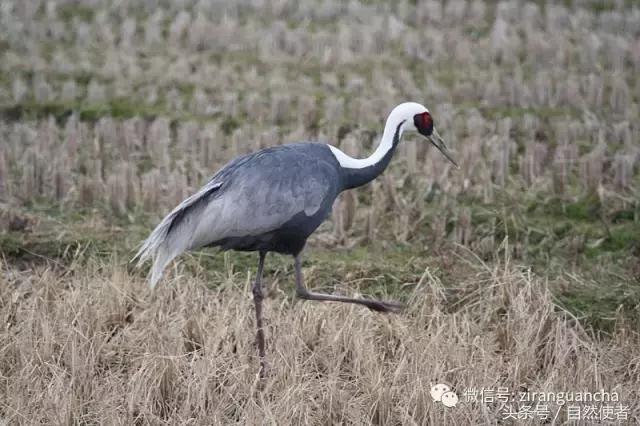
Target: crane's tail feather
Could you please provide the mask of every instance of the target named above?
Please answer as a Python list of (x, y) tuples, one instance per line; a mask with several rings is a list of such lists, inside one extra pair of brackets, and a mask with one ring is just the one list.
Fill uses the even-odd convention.
[(222, 186), (222, 182), (210, 182), (199, 191), (186, 199), (166, 216), (142, 244), (132, 261), (138, 260), (137, 267), (141, 266), (146, 260), (151, 259), (153, 263), (150, 273), (149, 285), (153, 289), (161, 278), (164, 270), (168, 263), (186, 250), (190, 249), (197, 221), (193, 220), (193, 215), (206, 200)]

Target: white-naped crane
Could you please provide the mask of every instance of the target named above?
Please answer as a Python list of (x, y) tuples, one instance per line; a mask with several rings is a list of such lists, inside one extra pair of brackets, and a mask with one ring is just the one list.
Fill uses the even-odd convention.
[(423, 135), (457, 167), (444, 142), (435, 129), (433, 119), (427, 108), (414, 101), (397, 105), (388, 116), (381, 141), (372, 155), (363, 159), (352, 158), (334, 146), (317, 143), (295, 143), (272, 147), (238, 157), (227, 164), (197, 192), (186, 199), (168, 214), (152, 232), (133, 259), (139, 258), (139, 264), (152, 258), (150, 286), (155, 287), (166, 265), (182, 252), (209, 246), (217, 246), (224, 250), (258, 251), (259, 259), (256, 277), (252, 290), (255, 306), (257, 334), (256, 339), (260, 361), (260, 376), (265, 373), (265, 343), (262, 315), (262, 276), (265, 258), (269, 251), (294, 256), (296, 295), (304, 300), (331, 301), (359, 304), (379, 312), (396, 312), (402, 307), (398, 303), (309, 292), (303, 282), (300, 254), (308, 238), (327, 217), (337, 196), (343, 191), (361, 186), (371, 181), (383, 172), (389, 163), (404, 132), (415, 131)]

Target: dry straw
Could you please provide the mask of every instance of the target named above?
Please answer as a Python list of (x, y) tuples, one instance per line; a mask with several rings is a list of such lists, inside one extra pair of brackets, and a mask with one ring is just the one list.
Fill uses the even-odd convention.
[[(161, 216), (236, 155), (285, 142), (313, 140), (335, 144), (354, 156), (369, 155), (391, 106), (408, 99), (425, 103), (463, 168), (455, 172), (424, 143), (407, 137), (385, 176), (359, 192), (347, 194), (335, 205), (333, 231), (320, 234), (321, 243), (349, 247), (364, 241), (406, 242), (419, 232), (431, 231), (435, 252), (449, 239), (470, 247), (485, 259), (506, 248), (495, 236), (505, 226), (495, 216), (477, 224), (475, 210), (507, 196), (555, 198), (569, 201), (596, 194), (609, 210), (627, 210), (638, 202), (640, 10), (627, 2), (614, 2), (604, 10), (587, 1), (541, 4), (512, 0), (491, 4), (480, 0), (369, 2), (327, 0), (322, 2), (96, 1), (15, 1), (0, 4), (3, 56), (0, 65), (0, 178), (1, 230), (24, 230), (31, 226), (10, 209), (36, 204), (61, 206), (65, 212), (99, 207), (108, 217), (142, 211)], [(465, 260), (458, 287), (446, 290), (429, 269), (410, 294), (407, 314), (384, 318), (355, 307), (293, 303), (289, 297), (269, 298), (267, 313), (274, 374), (260, 387), (256, 381), (248, 277), (229, 270), (216, 275), (215, 290), (205, 289), (203, 279), (178, 269), (156, 295), (147, 294), (143, 283), (112, 263), (80, 267), (77, 259), (64, 270), (39, 266), (27, 271), (5, 264), (0, 278), (0, 383), (0, 420), (11, 424), (112, 422), (126, 424), (229, 424), (290, 423), (463, 424), (496, 423), (498, 408), (466, 403), (450, 412), (432, 402), (426, 390), (436, 381), (449, 382), (455, 390), (501, 383), (515, 390), (525, 383), (531, 390), (618, 390), (638, 418), (638, 339), (620, 315), (609, 340), (597, 340), (555, 304), (548, 286), (569, 285), (563, 281), (548, 283), (507, 260), (493, 266)], [(575, 251), (584, 246), (581, 235), (574, 236)], [(455, 200), (472, 200), (461, 208)]]
[[(384, 317), (356, 307), (328, 304), (292, 303), (290, 298), (267, 299), (271, 375), (258, 387), (251, 330), (252, 315), (243, 278), (236, 275), (231, 282), (220, 281), (216, 291), (205, 288), (201, 281), (180, 274), (151, 296), (145, 285), (115, 266), (67, 270), (64, 274), (40, 267), (29, 275), (5, 268), (0, 293), (5, 342), (0, 353), (3, 382), (0, 392), (4, 420), (10, 423), (111, 421), (121, 423), (257, 424), (265, 422), (326, 423), (422, 424), (427, 423), (483, 424), (501, 418), (498, 406), (465, 402), (463, 390), (498, 383), (517, 392), (524, 382), (531, 391), (603, 389), (619, 392), (631, 409), (630, 417), (638, 414), (634, 396), (638, 385), (634, 357), (639, 351), (638, 340), (620, 322), (609, 343), (593, 340), (570, 316), (556, 307), (546, 284), (515, 264), (489, 266), (469, 259), (470, 274), (455, 289), (445, 290), (428, 268), (412, 294), (406, 314)], [(436, 381), (449, 383), (464, 401), (450, 411), (430, 400), (428, 390)], [(313, 281), (313, 269), (306, 274)]]

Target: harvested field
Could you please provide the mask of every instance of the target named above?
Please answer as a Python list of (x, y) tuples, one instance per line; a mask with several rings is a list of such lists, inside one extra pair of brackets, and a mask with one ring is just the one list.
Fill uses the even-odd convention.
[[(632, 1), (348, 1), (208, 1), (6, 0), (0, 9), (0, 424), (528, 424), (639, 423), (640, 230), (640, 7)], [(380, 315), (360, 307), (295, 301), (291, 259), (271, 254), (266, 264), (269, 377), (258, 381), (250, 287), (258, 256), (205, 250), (178, 258), (154, 293), (146, 287), (147, 266), (137, 269), (129, 262), (139, 244), (165, 214), (235, 156), (277, 144), (306, 140), (331, 143), (351, 156), (366, 157), (376, 146), (391, 107), (408, 99), (426, 104), (462, 168), (456, 170), (421, 138), (405, 137), (385, 174), (367, 186), (340, 195), (330, 219), (314, 235), (305, 249), (304, 273), (311, 288), (348, 295), (368, 295), (407, 303), (400, 315)], [(460, 399), (454, 408), (432, 399), (430, 388), (444, 382)], [(615, 401), (567, 400), (602, 391)], [(562, 401), (540, 401), (540, 393), (551, 393)]]

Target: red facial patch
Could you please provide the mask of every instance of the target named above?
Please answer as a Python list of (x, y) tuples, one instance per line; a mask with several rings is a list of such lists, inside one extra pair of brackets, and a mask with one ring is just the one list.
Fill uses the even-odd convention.
[(422, 124), (426, 130), (432, 127), (433, 125), (433, 120), (429, 112), (425, 112), (421, 114)]
[(432, 134), (434, 126), (433, 120), (429, 112), (425, 112), (418, 114), (414, 115), (414, 123), (416, 127), (420, 133), (426, 136), (430, 136)]

